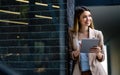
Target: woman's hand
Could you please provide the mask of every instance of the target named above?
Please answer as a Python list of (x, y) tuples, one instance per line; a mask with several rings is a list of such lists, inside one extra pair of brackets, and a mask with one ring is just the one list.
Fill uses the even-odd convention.
[(79, 50), (76, 50), (72, 52), (73, 57), (75, 58), (79, 56), (80, 52)]
[(96, 54), (98, 58), (98, 59), (102, 59), (103, 53), (102, 55), (101, 50), (102, 52), (101, 47), (97, 46), (95, 46), (90, 49), (90, 53), (96, 53)]
[(81, 46), (80, 42), (79, 45), (79, 46), (76, 50), (72, 51), (72, 55), (74, 59), (75, 58), (79, 57)]

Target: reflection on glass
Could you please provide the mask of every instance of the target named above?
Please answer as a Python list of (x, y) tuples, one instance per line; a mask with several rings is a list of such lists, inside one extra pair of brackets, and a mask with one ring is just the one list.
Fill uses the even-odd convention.
[[(60, 55), (64, 56), (65, 53), (60, 53), (59, 38), (60, 37), (59, 34), (60, 32), (64, 33), (64, 31), (60, 31), (59, 28), (60, 25), (59, 20), (59, 10), (60, 6), (59, 5), (58, 0), (48, 2), (45, 0), (42, 1), (42, 2), (39, 0), (35, 0), (35, 2), (34, 3), (30, 3), (29, 0), (5, 0), (0, 0), (1, 4), (0, 2), (0, 61), (5, 65), (16, 72), (20, 73), (22, 75), (48, 75), (49, 73), (53, 75), (59, 75), (60, 69), (60, 63), (64, 63), (65, 63), (65, 59), (61, 62), (60, 59)], [(51, 2), (52, 5), (50, 6), (47, 4)], [(65, 67), (63, 67), (62, 71), (65, 70)], [(61, 37), (64, 38), (64, 36)], [(64, 23), (63, 26), (65, 25)]]

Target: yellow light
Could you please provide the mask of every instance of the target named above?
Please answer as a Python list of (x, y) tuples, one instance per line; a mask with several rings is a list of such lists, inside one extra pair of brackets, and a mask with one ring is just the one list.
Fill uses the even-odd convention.
[(4, 10), (0, 10), (0, 12), (12, 14), (20, 15), (20, 12), (16, 12)]
[[(36, 5), (44, 6), (48, 6), (48, 4), (43, 3), (35, 2)], [(16, 0), (16, 1), (25, 3), (29, 3), (29, 1), (25, 0)], [(60, 6), (54, 5), (51, 6), (54, 8), (60, 8)]]
[(25, 3), (29, 3), (29, 1), (21, 0), (15, 0), (17, 1)]
[(35, 17), (41, 18), (52, 19), (52, 17), (46, 16), (39, 15), (35, 15)]
[(35, 2), (36, 5), (47, 6), (49, 5), (44, 3)]
[(60, 6), (54, 5), (51, 6), (54, 8), (60, 8)]
[[(16, 12), (4, 10), (0, 10), (0, 12), (12, 14), (15, 14), (20, 15), (20, 12)], [(35, 15), (35, 17), (41, 18), (52, 19), (52, 17), (39, 15)], [(6, 20), (2, 20), (2, 22), (4, 21)], [(7, 20), (6, 22), (8, 22)]]
[(0, 22), (4, 22), (9, 23), (19, 24), (28, 25), (28, 23), (24, 22), (13, 21), (7, 20), (0, 20)]

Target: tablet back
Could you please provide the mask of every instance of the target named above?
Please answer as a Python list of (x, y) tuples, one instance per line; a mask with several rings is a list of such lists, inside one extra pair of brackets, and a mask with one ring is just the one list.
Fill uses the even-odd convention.
[(82, 45), (80, 51), (80, 52), (84, 53), (88, 53), (91, 47), (92, 48), (93, 46), (97, 46), (99, 41), (98, 39), (82, 39)]

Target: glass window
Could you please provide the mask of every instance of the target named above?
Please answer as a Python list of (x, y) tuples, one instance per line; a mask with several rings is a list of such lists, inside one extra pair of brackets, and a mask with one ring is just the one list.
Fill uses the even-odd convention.
[[(62, 36), (59, 34), (64, 34), (65, 32), (65, 30), (61, 31), (60, 28), (61, 26), (64, 27), (67, 25), (65, 23), (61, 23), (60, 18), (60, 17), (64, 16), (64, 14), (60, 15), (60, 9), (62, 9), (65, 13), (64, 9), (65, 10), (64, 8), (60, 8), (60, 5), (59, 0), (0, 0), (0, 60), (2, 64), (7, 66), (10, 69), (22, 75), (48, 75), (49, 73), (53, 75), (59, 75), (62, 69), (62, 72), (66, 71), (65, 70), (65, 66), (61, 68), (61, 64), (65, 64), (66, 60), (65, 59), (65, 51), (64, 46), (66, 46), (63, 44), (63, 47), (60, 42), (61, 37), (63, 40), (65, 36), (64, 35)], [(60, 3), (64, 6), (65, 6), (65, 3)], [(63, 21), (65, 21), (65, 18), (62, 18)], [(65, 43), (64, 39), (62, 42), (63, 43)], [(61, 50), (62, 49), (64, 50), (62, 53)], [(62, 55), (62, 59), (61, 57)]]

